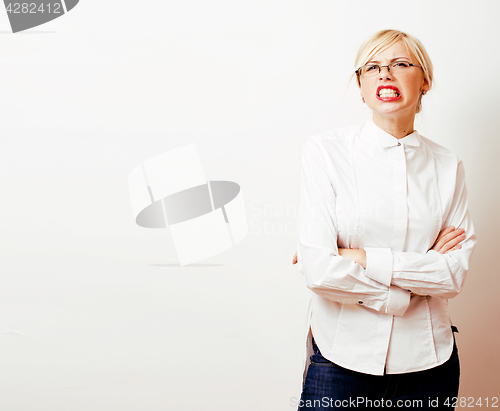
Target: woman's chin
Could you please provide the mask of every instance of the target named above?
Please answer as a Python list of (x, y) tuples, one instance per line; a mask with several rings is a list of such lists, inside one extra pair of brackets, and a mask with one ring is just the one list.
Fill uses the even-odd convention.
[(383, 116), (390, 115), (415, 116), (415, 113), (412, 107), (405, 107), (399, 104), (395, 104), (396, 102), (393, 104), (389, 104), (385, 103), (382, 105), (377, 105), (374, 107), (370, 107), (373, 112), (379, 115)]

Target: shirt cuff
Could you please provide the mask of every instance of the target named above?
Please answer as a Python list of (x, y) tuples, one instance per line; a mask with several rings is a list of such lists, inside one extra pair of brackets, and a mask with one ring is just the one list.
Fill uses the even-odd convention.
[(385, 286), (389, 287), (391, 283), (393, 270), (393, 256), (391, 248), (385, 248), (365, 247), (364, 249), (366, 253), (366, 268), (365, 275), (371, 279), (385, 285)]
[(411, 293), (403, 289), (393, 285), (389, 287), (386, 310), (386, 314), (389, 314), (397, 316), (403, 316), (410, 303), (410, 295)]

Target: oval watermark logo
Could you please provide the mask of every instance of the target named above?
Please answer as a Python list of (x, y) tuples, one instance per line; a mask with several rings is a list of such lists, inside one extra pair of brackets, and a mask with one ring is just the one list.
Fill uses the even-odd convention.
[(74, 8), (78, 4), (79, 0), (58, 0), (54, 1), (32, 0), (28, 2), (4, 0), (5, 6), (13, 33), (23, 31), (46, 23), (64, 15)]
[(241, 188), (237, 183), (229, 181), (210, 181), (206, 180), (195, 143), (173, 149), (149, 159), (134, 168), (129, 175), (129, 193), (135, 220), (138, 225), (147, 228), (169, 228), (181, 266), (194, 263), (218, 254), (231, 248), (242, 241), (248, 233), (248, 223)]

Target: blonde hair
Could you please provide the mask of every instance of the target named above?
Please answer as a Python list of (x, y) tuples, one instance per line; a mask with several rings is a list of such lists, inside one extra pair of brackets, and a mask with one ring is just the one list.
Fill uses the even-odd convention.
[[(376, 32), (368, 38), (361, 44), (356, 57), (355, 66), (356, 70), (360, 67), (364, 65), (380, 52), (382, 52), (397, 42), (402, 40), (407, 48), (413, 53), (417, 60), (417, 64), (421, 66), (424, 73), (424, 78), (428, 79), (430, 89), (433, 83), (433, 66), (429, 56), (421, 42), (414, 37), (406, 33), (396, 30), (391, 30), (387, 29)], [(416, 109), (416, 113), (420, 112), (422, 107), (421, 100), (423, 95), (421, 94), (418, 101)], [(361, 87), (360, 79), (359, 75), (356, 75), (357, 79), (358, 87)]]

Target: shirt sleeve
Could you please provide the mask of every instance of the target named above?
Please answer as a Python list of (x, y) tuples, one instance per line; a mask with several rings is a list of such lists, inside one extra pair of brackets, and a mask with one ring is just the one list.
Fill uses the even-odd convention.
[(460, 242), (461, 248), (443, 254), (431, 249), (424, 254), (415, 252), (396, 252), (388, 248), (365, 248), (366, 254), (366, 275), (372, 279), (381, 283), (395, 285), (415, 294), (435, 296), (448, 299), (456, 296), (462, 289), (469, 266), (472, 254), (477, 242), (474, 227), (468, 211), (466, 180), (464, 167), (462, 161), (458, 159), (454, 194), (450, 209), (443, 226), (441, 230), (451, 225), (457, 229), (464, 228), (466, 237)]
[(326, 151), (320, 142), (310, 137), (306, 142), (302, 152), (300, 182), (299, 216), (298, 267), (300, 272), (304, 275), (307, 287), (317, 294), (330, 300), (345, 304), (359, 304), (383, 313), (402, 316), (408, 307), (410, 300), (410, 292), (394, 285), (385, 285), (372, 279), (365, 275), (365, 269), (359, 264), (350, 259), (338, 255), (337, 236), (337, 225), (335, 208), (336, 196), (329, 171), (329, 165)]

